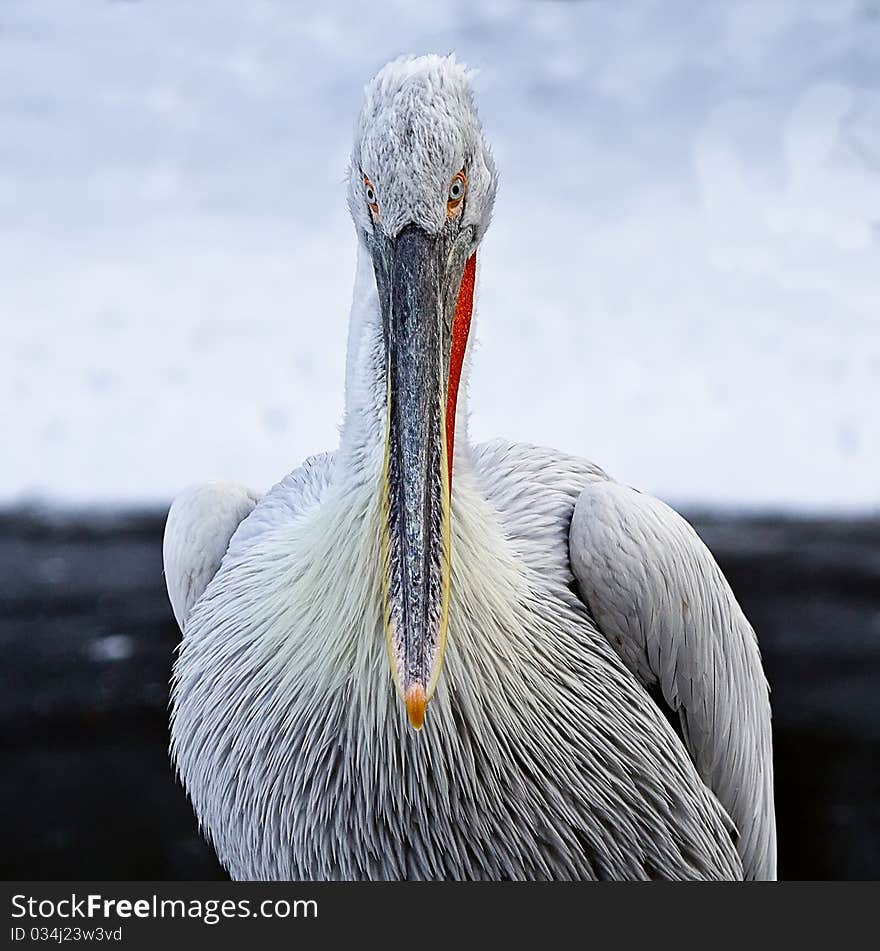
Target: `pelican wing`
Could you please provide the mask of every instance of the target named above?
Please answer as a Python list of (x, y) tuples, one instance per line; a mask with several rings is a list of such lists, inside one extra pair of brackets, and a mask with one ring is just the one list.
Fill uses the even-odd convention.
[(747, 879), (776, 879), (776, 844), (769, 693), (756, 637), (712, 555), (689, 524), (663, 502), (616, 483), (596, 481), (585, 487), (575, 506), (569, 538), (572, 570), (594, 619), (627, 666), (647, 688), (659, 688), (666, 703), (680, 718), (683, 737), (700, 776), (732, 817), (739, 834), (737, 842)]
[(224, 482), (211, 482), (191, 487), (174, 499), (168, 515), (163, 542), (163, 556), (166, 584), (174, 615), (182, 631), (190, 611), (216, 573), (227, 550), (231, 539), (240, 524), (253, 510), (259, 500), (257, 495), (241, 485)]

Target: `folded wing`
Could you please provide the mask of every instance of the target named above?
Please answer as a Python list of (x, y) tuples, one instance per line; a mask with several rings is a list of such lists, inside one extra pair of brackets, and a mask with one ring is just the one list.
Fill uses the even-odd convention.
[(776, 840), (769, 694), (756, 637), (712, 555), (689, 524), (664, 503), (611, 481), (591, 483), (582, 491), (574, 511), (569, 539), (572, 570), (595, 621), (629, 668), (647, 688), (659, 688), (666, 704), (679, 715), (684, 740), (700, 775), (735, 822), (746, 879), (776, 879)]
[(210, 482), (191, 487), (174, 499), (168, 515), (163, 542), (163, 557), (166, 585), (174, 614), (181, 631), (192, 608), (216, 573), (227, 550), (231, 539), (240, 524), (253, 510), (259, 500), (259, 496), (241, 485), (227, 482)]

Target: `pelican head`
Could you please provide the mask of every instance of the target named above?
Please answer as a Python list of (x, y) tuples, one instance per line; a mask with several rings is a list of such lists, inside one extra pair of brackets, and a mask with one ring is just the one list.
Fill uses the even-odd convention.
[(496, 183), (495, 168), (474, 107), (468, 71), (452, 57), (426, 56), (396, 60), (384, 67), (366, 89), (350, 165), (349, 204), (360, 241), (372, 260), (381, 316), (385, 402), (385, 460), (382, 479), (381, 539), (384, 619), (391, 672), (413, 728), (419, 729), (440, 674), (446, 637), (450, 581), (450, 512), (457, 395), (472, 311), (477, 249), (490, 221)]

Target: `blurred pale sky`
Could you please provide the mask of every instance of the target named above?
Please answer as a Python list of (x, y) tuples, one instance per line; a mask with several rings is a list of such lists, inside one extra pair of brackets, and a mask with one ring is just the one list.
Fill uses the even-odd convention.
[(801, 509), (876, 509), (880, 504), (880, 6), (877, 0), (542, 2), (353, 3), (4, 0), (0, 5), (0, 501), (149, 502), (165, 500), (187, 483), (219, 475), (265, 489), (313, 452), (334, 448), (342, 406), (346, 328), (356, 249), (342, 182), (363, 83), (387, 60), (401, 53), (449, 52), (478, 69), (477, 99), (502, 177), (494, 222), (484, 243), (471, 396), (473, 438), (501, 435), (585, 454), (620, 479), (680, 504)]

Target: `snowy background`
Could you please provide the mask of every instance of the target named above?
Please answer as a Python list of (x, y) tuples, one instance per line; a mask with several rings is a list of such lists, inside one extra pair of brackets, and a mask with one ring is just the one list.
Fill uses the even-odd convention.
[(473, 436), (505, 435), (585, 454), (618, 478), (681, 504), (811, 511), (878, 511), (880, 491), (880, 1), (872, 0), (717, 2), (530, 2), (358, 3), (0, 0), (0, 502), (158, 504), (192, 481), (222, 475), (265, 489), (312, 452), (334, 447), (342, 408), (345, 337), (354, 263), (354, 236), (345, 205), (343, 179), (362, 86), (385, 61), (403, 52), (451, 51), (478, 69), (478, 104), (502, 177), (493, 225), (484, 244), (471, 400)]

